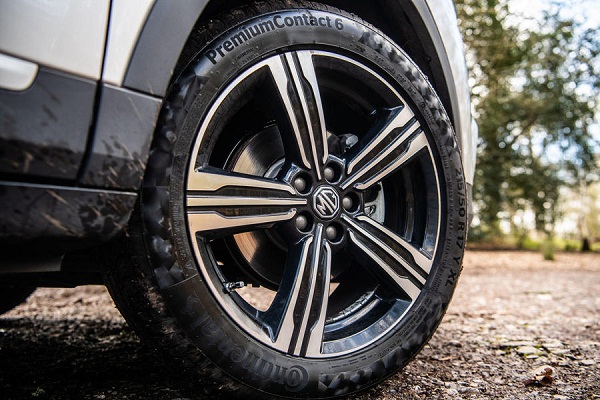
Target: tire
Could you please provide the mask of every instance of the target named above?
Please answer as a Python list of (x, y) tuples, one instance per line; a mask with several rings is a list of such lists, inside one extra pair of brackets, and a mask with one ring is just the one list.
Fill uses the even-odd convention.
[(0, 286), (0, 316), (26, 301), (29, 296), (35, 291), (36, 287), (27, 286), (19, 285), (10, 285), (6, 286)]
[(206, 368), (203, 356), (236, 380), (268, 396), (324, 398), (348, 394), (374, 385), (405, 366), (429, 340), (447, 308), (460, 273), (467, 226), (465, 184), (459, 152), (449, 119), (427, 80), (405, 53), (375, 28), (347, 13), (317, 4), (270, 1), (239, 8), (210, 22), (197, 32), (193, 43), (209, 44), (195, 51), (184, 71), (175, 80), (165, 101), (140, 197), (139, 214), (130, 227), (135, 246), (144, 253), (131, 263), (114, 263), (108, 283), (119, 307), (140, 333), (177, 358), (190, 358), (189, 368)]

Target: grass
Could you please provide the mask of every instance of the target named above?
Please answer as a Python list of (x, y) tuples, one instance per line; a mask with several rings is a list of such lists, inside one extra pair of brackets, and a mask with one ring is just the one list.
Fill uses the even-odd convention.
[[(534, 239), (529, 237), (519, 240), (517, 238), (509, 236), (496, 237), (481, 239), (469, 240), (469, 248), (477, 250), (521, 250), (541, 252), (545, 259), (552, 260), (556, 251), (563, 252), (577, 252), (581, 251), (581, 241), (577, 240), (558, 238), (554, 238), (551, 242), (545, 239)], [(591, 248), (592, 252), (600, 252), (600, 241), (592, 243)]]

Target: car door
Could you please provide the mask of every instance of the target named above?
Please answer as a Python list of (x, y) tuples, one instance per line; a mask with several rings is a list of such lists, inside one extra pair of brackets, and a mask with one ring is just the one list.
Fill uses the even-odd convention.
[(12, 180), (27, 180), (43, 178), (64, 181), (71, 181), (77, 178), (86, 149), (90, 130), (94, 116), (94, 106), (98, 82), (101, 76), (110, 6), (110, 0), (0, 0), (0, 173)]

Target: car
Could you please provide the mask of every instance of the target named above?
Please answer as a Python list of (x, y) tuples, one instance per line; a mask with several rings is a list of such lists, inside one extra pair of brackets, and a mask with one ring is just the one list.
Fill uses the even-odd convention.
[(213, 371), (238, 392), (295, 398), (330, 398), (374, 386), (406, 365), (429, 340), (445, 313), (460, 274), (470, 212), (477, 132), (471, 116), (465, 57), (452, 1), (386, 0), (377, 2), (327, 0), (317, 3), (298, 0), (138, 0), (65, 0), (48, 2), (0, 1), (0, 239), (3, 255), (0, 265), (0, 312), (7, 312), (39, 287), (106, 284), (120, 312), (141, 337), (191, 374)]

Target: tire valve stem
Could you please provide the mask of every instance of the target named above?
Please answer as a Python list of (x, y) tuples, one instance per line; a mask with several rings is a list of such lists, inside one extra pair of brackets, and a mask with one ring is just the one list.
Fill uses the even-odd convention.
[(364, 211), (367, 216), (370, 216), (375, 213), (376, 209), (376, 206), (372, 205), (370, 205), (365, 207)]
[(241, 281), (237, 281), (239, 282), (228, 282), (224, 283), (224, 293), (228, 294), (238, 289), (240, 289), (246, 286), (245, 282)]

